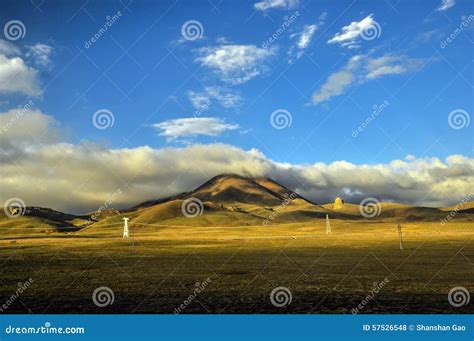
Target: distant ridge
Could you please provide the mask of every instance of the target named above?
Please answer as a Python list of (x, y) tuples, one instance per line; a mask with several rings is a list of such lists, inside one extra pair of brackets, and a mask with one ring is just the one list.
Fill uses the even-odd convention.
[[(29, 233), (72, 232), (83, 229), (89, 230), (109, 228), (122, 229), (123, 217), (129, 217), (131, 222), (143, 226), (234, 226), (256, 226), (261, 225), (270, 226), (281, 224), (305, 223), (310, 227), (319, 219), (325, 219), (327, 214), (330, 218), (350, 221), (361, 220), (391, 222), (419, 222), (428, 221), (440, 223), (445, 220), (466, 221), (474, 221), (474, 201), (466, 202), (461, 205), (443, 208), (418, 207), (399, 203), (380, 203), (377, 214), (369, 218), (363, 215), (359, 205), (347, 203), (335, 210), (333, 203), (320, 205), (314, 203), (273, 180), (265, 177), (250, 177), (234, 174), (222, 174), (213, 177), (193, 190), (165, 198), (147, 201), (127, 209), (118, 211), (110, 207), (105, 210), (82, 215), (67, 214), (46, 208), (34, 207), (27, 207), (23, 216), (12, 219), (0, 210), (0, 229), (7, 234), (20, 230)], [(183, 213), (187, 199), (198, 199), (195, 207), (198, 213), (191, 219)]]

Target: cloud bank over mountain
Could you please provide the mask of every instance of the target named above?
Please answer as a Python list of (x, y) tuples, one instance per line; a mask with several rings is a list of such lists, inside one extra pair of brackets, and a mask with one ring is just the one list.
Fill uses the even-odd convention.
[(246, 150), (224, 144), (195, 144), (180, 148), (170, 148), (154, 149), (148, 146), (132, 148), (111, 149), (92, 143), (70, 144), (60, 134), (60, 124), (50, 116), (35, 110), (14, 109), (0, 115), (0, 160), (2, 167), (0, 202), (4, 202), (11, 197), (20, 197), (28, 205), (42, 206), (74, 213), (93, 211), (120, 189), (123, 193), (114, 197), (113, 206), (121, 208), (134, 205), (145, 200), (167, 196), (192, 189), (216, 175), (224, 173), (234, 173), (242, 175), (270, 177), (318, 203), (330, 202), (338, 195), (350, 202), (358, 202), (369, 195), (384, 201), (395, 201), (419, 205), (442, 206), (459, 202), (471, 193), (474, 180), (474, 160), (461, 155), (452, 155), (443, 160), (436, 158), (416, 158), (412, 156), (385, 164), (354, 164), (344, 161), (330, 163), (292, 164), (275, 162), (256, 149)]

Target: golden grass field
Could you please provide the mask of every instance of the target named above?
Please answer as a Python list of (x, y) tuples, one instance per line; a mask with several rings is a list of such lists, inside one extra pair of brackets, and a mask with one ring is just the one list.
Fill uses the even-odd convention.
[[(378, 214), (370, 219), (362, 214), (364, 207), (346, 203), (341, 208), (331, 204), (317, 205), (269, 179), (244, 177), (236, 175), (222, 175), (213, 178), (193, 191), (162, 200), (151, 201), (120, 211), (108, 207), (89, 214), (71, 215), (40, 207), (28, 207), (23, 214), (13, 218), (0, 211), (0, 266), (3, 274), (0, 295), (7, 304), (0, 307), (4, 312), (63, 313), (174, 313), (176, 308), (181, 313), (350, 313), (362, 303), (359, 313), (473, 313), (473, 304), (455, 308), (448, 302), (448, 292), (455, 287), (463, 287), (474, 293), (473, 201), (458, 207), (440, 209), (381, 202), (374, 207)], [(110, 288), (114, 297), (113, 303), (103, 307), (94, 303), (93, 292), (100, 287)], [(285, 287), (292, 295), (283, 307), (272, 303), (271, 293), (277, 287)], [(122, 238), (124, 217), (129, 218), (133, 238)], [(30, 279), (34, 282), (15, 298), (18, 285)], [(400, 251), (397, 225), (402, 225), (404, 249)], [(326, 216), (330, 217), (332, 234), (326, 235)], [(371, 293), (383, 280), (384, 286), (375, 294)], [(443, 224), (443, 219), (451, 214), (450, 220)], [(196, 294), (205, 282), (205, 288)]]
[[(325, 219), (316, 219), (304, 222), (269, 225), (205, 227), (199, 226), (174, 226), (193, 219), (182, 220), (176, 219), (152, 226), (130, 224), (135, 238), (122, 239), (122, 225), (99, 226), (94, 225), (81, 231), (63, 233), (25, 232), (12, 228), (0, 238), (0, 261), (2, 272), (1, 298), (5, 302), (15, 291), (20, 283), (32, 278), (33, 282), (4, 312), (15, 313), (171, 313), (193, 293), (197, 283), (202, 283), (209, 278), (210, 284), (186, 306), (181, 313), (348, 313), (362, 301), (377, 283), (387, 278), (388, 282), (372, 300), (361, 309), (359, 313), (474, 313), (473, 304), (458, 308), (450, 306), (447, 297), (450, 288), (461, 286), (474, 293), (474, 230), (470, 221), (451, 222), (443, 226), (438, 222), (406, 222), (402, 224), (404, 250), (399, 250), (397, 226), (394, 221), (350, 220), (331, 219), (332, 235), (325, 235)], [(102, 308), (95, 306), (91, 298), (94, 290), (102, 286), (112, 288), (115, 298), (114, 303)], [(293, 298), (289, 305), (279, 308), (272, 305), (269, 298), (271, 291), (278, 286), (288, 287)]]

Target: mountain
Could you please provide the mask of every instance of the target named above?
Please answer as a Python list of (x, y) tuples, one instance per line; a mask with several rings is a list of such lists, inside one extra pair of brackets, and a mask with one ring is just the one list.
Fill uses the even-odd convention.
[(239, 203), (252, 204), (266, 206), (279, 205), (286, 198), (290, 196), (299, 203), (313, 204), (313, 203), (274, 181), (266, 178), (251, 178), (233, 174), (223, 174), (214, 177), (192, 191), (163, 199), (152, 200), (140, 204), (131, 208), (132, 211), (139, 208), (149, 207), (158, 204), (175, 200), (183, 200), (191, 198), (196, 198), (204, 202), (208, 201), (217, 204), (222, 204)]
[(64, 213), (47, 208), (29, 206), (24, 209), (24, 214), (14, 218), (7, 216), (3, 207), (0, 212), (0, 229), (3, 234), (11, 234), (20, 231), (27, 231), (31, 233), (62, 232), (71, 232), (79, 230), (88, 223), (89, 216), (85, 215), (75, 215)]
[[(12, 219), (0, 212), (0, 230), (8, 234), (19, 231), (36, 232), (71, 232), (83, 229), (85, 230), (100, 231), (104, 229), (121, 229), (123, 225), (122, 217), (128, 217), (134, 225), (144, 227), (191, 226), (256, 226), (260, 225), (271, 226), (284, 223), (303, 223), (310, 224), (318, 219), (325, 219), (327, 214), (331, 219), (349, 220), (369, 220), (361, 214), (359, 205), (347, 203), (336, 209), (333, 204), (318, 205), (269, 178), (258, 177), (254, 178), (231, 174), (223, 174), (214, 177), (192, 191), (179, 194), (171, 197), (148, 201), (121, 211), (110, 208), (99, 213), (95, 212), (79, 216), (63, 213), (46, 208), (34, 207), (27, 207), (23, 216)], [(473, 202), (468, 202), (459, 207), (455, 206), (440, 209), (436, 208), (418, 207), (396, 203), (380, 203), (379, 214), (369, 221), (434, 221), (440, 221), (448, 216), (454, 210), (455, 214), (449, 219), (474, 221)]]

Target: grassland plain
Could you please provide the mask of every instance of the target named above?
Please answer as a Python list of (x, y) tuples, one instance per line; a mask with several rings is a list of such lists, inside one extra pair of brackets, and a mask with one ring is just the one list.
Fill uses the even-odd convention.
[[(474, 293), (474, 232), (471, 221), (453, 221), (443, 225), (438, 222), (403, 222), (404, 250), (400, 250), (396, 223), (392, 221), (374, 220), (331, 220), (332, 234), (326, 236), (323, 218), (304, 222), (247, 226), (183, 226), (181, 221), (169, 221), (161, 225), (131, 225), (134, 239), (122, 239), (122, 227), (119, 223), (84, 229), (78, 232), (24, 233), (11, 230), (0, 238), (0, 267), (2, 271), (1, 302), (9, 302), (5, 313), (173, 313), (177, 307), (187, 301), (182, 313), (349, 313), (362, 302), (377, 284), (387, 279), (385, 286), (365, 304), (359, 313), (474, 313), (473, 303), (458, 308), (451, 306), (447, 298), (450, 288), (462, 286)], [(269, 293), (278, 286), (289, 288), (292, 297), (291, 304), (276, 308), (271, 302)], [(97, 307), (91, 298), (94, 290), (101, 286), (109, 287), (114, 293), (114, 302), (104, 307)], [(12, 302), (11, 298), (20, 283), (33, 279), (33, 283)], [(206, 281), (210, 282), (197, 296), (189, 300), (198, 285)]]

